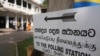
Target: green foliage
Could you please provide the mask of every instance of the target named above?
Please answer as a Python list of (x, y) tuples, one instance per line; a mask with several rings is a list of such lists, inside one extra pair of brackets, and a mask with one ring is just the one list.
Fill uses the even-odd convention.
[(49, 0), (44, 0), (43, 4), (42, 4), (45, 9), (46, 7), (47, 9), (48, 5)]
[(18, 49), (18, 56), (27, 56), (27, 52), (26, 48), (31, 45), (32, 47), (33, 43), (33, 37), (30, 38), (25, 40), (17, 43)]

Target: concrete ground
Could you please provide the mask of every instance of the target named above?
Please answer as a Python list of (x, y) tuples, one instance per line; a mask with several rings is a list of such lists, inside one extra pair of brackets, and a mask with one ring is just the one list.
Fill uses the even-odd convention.
[[(31, 31), (17, 31), (10, 29), (0, 29), (0, 56), (18, 56), (18, 52), (16, 51), (18, 51), (16, 45), (17, 47), (16, 43), (18, 42), (26, 39), (33, 36), (33, 32)], [(51, 56), (53, 55), (47, 54), (42, 55), (45, 56)]]
[(16, 31), (12, 29), (0, 29), (0, 56), (15, 56), (19, 55), (15, 53), (17, 53), (16, 50), (16, 43), (18, 42), (26, 39), (33, 36), (33, 32), (31, 31)]
[(33, 36), (33, 32), (31, 31), (17, 31), (10, 29), (0, 29), (0, 43), (6, 43), (13, 42), (17, 42), (21, 41), (25, 39)]

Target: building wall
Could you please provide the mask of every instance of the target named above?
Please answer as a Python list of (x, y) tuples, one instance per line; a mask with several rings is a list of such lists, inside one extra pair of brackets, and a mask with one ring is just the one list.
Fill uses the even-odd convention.
[[(19, 13), (10, 12), (6, 11), (0, 11), (0, 16), (2, 16), (6, 17), (8, 15), (10, 17), (11, 17), (15, 18), (16, 14), (18, 18), (20, 18), (23, 16), (24, 18), (25, 16)], [(28, 17), (28, 16), (27, 15), (27, 17)]]
[(5, 16), (6, 14), (6, 12), (4, 12), (0, 11), (0, 16)]
[(73, 1), (75, 0), (49, 0), (48, 10), (47, 8), (48, 12), (61, 10), (68, 9), (72, 8), (73, 6)]
[[(39, 11), (37, 12), (37, 11), (35, 11), (35, 7), (42, 8), (37, 3), (36, 4), (32, 2), (31, 2), (31, 0), (29, 1), (29, 0), (27, 0), (23, 2), (23, 0), (21, 1), (21, 5), (18, 5), (17, 2), (15, 1), (12, 3), (12, 2), (6, 1), (6, 0), (0, 1), (0, 4), (5, 8), (7, 9), (7, 11), (10, 11), (10, 12), (20, 13), (20, 14), (33, 15), (33, 14), (38, 14), (38, 13), (41, 13), (41, 9), (39, 9)], [(31, 8), (29, 8), (29, 4), (31, 5)], [(24, 2), (26, 2), (26, 4)], [(23, 3), (25, 4), (23, 5)], [(24, 5), (26, 5), (26, 7)], [(0, 8), (1, 9), (2, 7)], [(16, 12), (15, 11), (16, 11)], [(20, 12), (21, 12), (21, 13)]]
[[(21, 0), (21, 5), (18, 4), (18, 1), (20, 0), (17, 0), (17, 2), (14, 0), (12, 3), (12, 0), (0, 0), (0, 5), (2, 5), (2, 7), (0, 7), (0, 18), (1, 16), (0, 20), (1, 24), (0, 22), (0, 25), (4, 24), (2, 23), (3, 21), (5, 23), (3, 27), (2, 25), (2, 28), (13, 28), (17, 30), (20, 30), (18, 29), (23, 30), (24, 28), (24, 27), (25, 22), (27, 27), (29, 23), (31, 24), (30, 27), (31, 29), (33, 26), (33, 14), (37, 14), (41, 13), (41, 6), (37, 3), (33, 2), (30, 0)], [(17, 26), (18, 21), (20, 21), (20, 25), (21, 24), (19, 29)], [(31, 4), (30, 6), (28, 5)]]

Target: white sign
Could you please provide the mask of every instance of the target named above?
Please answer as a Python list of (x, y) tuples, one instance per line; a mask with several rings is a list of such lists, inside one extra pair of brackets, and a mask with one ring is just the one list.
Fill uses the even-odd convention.
[(55, 12), (51, 12), (38, 15), (35, 15), (33, 16), (34, 20), (34, 45), (35, 49), (39, 50), (43, 52), (51, 54), (57, 56), (100, 56), (100, 25), (99, 27), (100, 19), (100, 6), (95, 6), (93, 7), (87, 7), (75, 9), (66, 10)]

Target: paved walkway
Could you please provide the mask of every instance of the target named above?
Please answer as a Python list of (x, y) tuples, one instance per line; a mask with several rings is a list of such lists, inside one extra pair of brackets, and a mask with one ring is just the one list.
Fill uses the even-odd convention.
[(3, 43), (1, 44), (0, 45), (0, 56), (17, 56), (16, 51), (16, 45), (12, 43)]
[(33, 36), (33, 32), (23, 31), (17, 31), (10, 29), (0, 29), (0, 56), (17, 56), (16, 51), (16, 44), (15, 43), (26, 39)]
[[(17, 31), (10, 29), (0, 29), (0, 56), (18, 56), (16, 53), (16, 44), (12, 44), (20, 41), (21, 41), (25, 39), (33, 36), (33, 32), (23, 31)], [(53, 55), (45, 54), (43, 55), (46, 56), (51, 56)]]
[(33, 36), (33, 32), (25, 31), (15, 31), (10, 29), (6, 30), (8, 29), (3, 29), (0, 33), (0, 43), (5, 43), (12, 42), (16, 42), (21, 41), (25, 39)]

